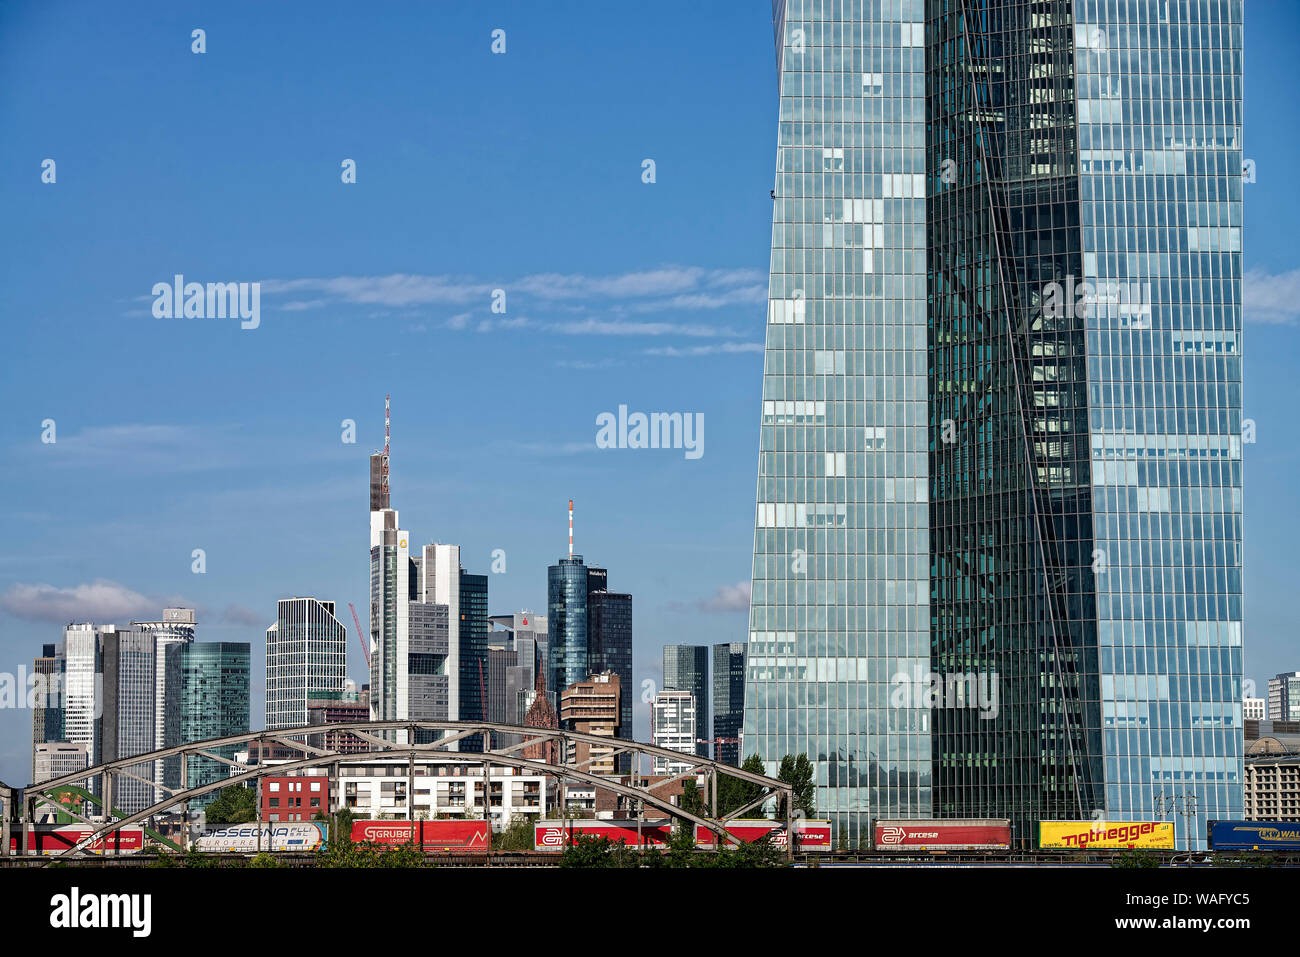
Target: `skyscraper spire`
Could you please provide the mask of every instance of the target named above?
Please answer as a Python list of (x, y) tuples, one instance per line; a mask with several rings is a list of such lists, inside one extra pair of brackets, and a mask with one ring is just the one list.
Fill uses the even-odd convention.
[(569, 499), (569, 530), (568, 553), (569, 558), (573, 558), (573, 500)]
[(382, 485), (382, 492), (386, 507), (389, 500), (389, 467), (390, 445), (390, 394), (386, 394), (385, 403), (385, 440), (383, 462)]

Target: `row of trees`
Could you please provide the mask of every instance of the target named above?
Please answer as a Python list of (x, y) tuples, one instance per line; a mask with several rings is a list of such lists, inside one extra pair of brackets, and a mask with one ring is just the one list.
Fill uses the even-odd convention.
[[(793, 797), (793, 813), (806, 819), (816, 818), (815, 782), (812, 765), (806, 753), (795, 756), (787, 754), (781, 760), (777, 777), (781, 782), (792, 785)], [(718, 817), (723, 817), (757, 800), (761, 793), (760, 786), (720, 772), (717, 783)], [(699, 791), (694, 781), (689, 779), (684, 782), (680, 805), (686, 812), (708, 817), (710, 796)], [(766, 773), (762, 760), (755, 754), (746, 759), (741, 766), (742, 770), (761, 775)], [(786, 813), (783, 797), (778, 797), (775, 810), (776, 820), (784, 820)], [(756, 808), (753, 813), (758, 816), (762, 811)]]
[(693, 827), (679, 824), (674, 830), (665, 850), (628, 848), (621, 840), (616, 842), (605, 836), (577, 835), (574, 842), (561, 853), (559, 866), (565, 868), (747, 868), (784, 866), (781, 854), (767, 835), (733, 849), (725, 843), (718, 850), (704, 853), (697, 850)]

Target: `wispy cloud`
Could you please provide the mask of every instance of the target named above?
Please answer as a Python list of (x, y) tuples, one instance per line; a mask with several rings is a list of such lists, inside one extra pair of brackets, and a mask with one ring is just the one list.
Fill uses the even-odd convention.
[(221, 613), (220, 617), (223, 622), (240, 625), (251, 626), (262, 626), (266, 624), (267, 616), (241, 605), (235, 604), (229, 604)]
[(684, 348), (670, 346), (666, 347), (657, 347), (644, 350), (644, 354), (653, 356), (676, 357), (694, 357), (721, 354), (760, 353), (764, 351), (764, 345), (760, 343), (743, 343), (723, 342), (723, 343), (695, 346)]
[(88, 427), (76, 433), (56, 433), (56, 441), (42, 447), (50, 454), (52, 462), (67, 465), (85, 466), (104, 465), (161, 468), (170, 470), (214, 467), (220, 463), (205, 459), (199, 453), (203, 444), (197, 428), (162, 424), (129, 423), (113, 425)]
[(1248, 321), (1275, 324), (1294, 324), (1300, 317), (1300, 268), (1280, 273), (1272, 273), (1256, 268), (1247, 271), (1244, 282), (1245, 288), (1245, 316)]
[(384, 276), (350, 276), (262, 280), (261, 291), (267, 296), (295, 295), (283, 308), (299, 310), (318, 307), (331, 301), (403, 307), (446, 304), (465, 305), (478, 302), (488, 306), (494, 289), (505, 289), (509, 300), (518, 295), (526, 300), (560, 303), (588, 302), (608, 306), (614, 303), (633, 303), (635, 311), (709, 309), (762, 302), (766, 296), (766, 276), (752, 268), (722, 269), (672, 265), (605, 276), (557, 273), (531, 274), (511, 280), (488, 281), (477, 277), (396, 273)]
[(663, 322), (637, 322), (588, 318), (581, 320), (566, 321), (549, 324), (548, 329), (566, 335), (626, 336), (656, 337), (670, 335), (678, 335), (695, 338), (708, 337), (733, 337), (741, 334), (737, 331), (704, 325)]
[(708, 612), (734, 612), (748, 610), (750, 604), (751, 584), (748, 580), (733, 584), (719, 586), (711, 597), (698, 601), (697, 606), (700, 610)]
[(191, 606), (185, 599), (149, 597), (116, 582), (105, 580), (67, 587), (60, 587), (43, 583), (13, 585), (0, 595), (0, 606), (16, 617), (34, 621), (65, 623), (76, 621), (93, 621), (99, 623), (124, 623), (131, 619), (156, 619), (165, 606)]

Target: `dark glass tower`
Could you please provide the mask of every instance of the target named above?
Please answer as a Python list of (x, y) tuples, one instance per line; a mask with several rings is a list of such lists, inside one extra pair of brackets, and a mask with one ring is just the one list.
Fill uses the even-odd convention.
[[(873, 817), (1010, 817), (1019, 843), (1033, 844), (1040, 819), (1172, 820), (1178, 847), (1203, 847), (1208, 819), (1242, 815), (1242, 0), (775, 0), (780, 112), (743, 747), (769, 764), (805, 749), (816, 765), (817, 807), (850, 836)], [(974, 707), (970, 680), (997, 696)], [(916, 693), (938, 678), (940, 699)]]
[[(589, 568), (587, 605), (588, 613), (588, 670), (591, 675), (609, 670), (620, 676), (620, 717), (618, 737), (629, 741), (634, 740), (632, 724), (632, 652), (633, 630), (632, 595), (625, 593), (615, 593), (607, 591), (607, 572), (603, 569)], [(631, 771), (631, 755), (621, 754), (615, 757), (615, 768), (620, 774)]]
[[(488, 618), (488, 581), (486, 575), (469, 574), (462, 569), (459, 576), (459, 622), (460, 700), (459, 721), (485, 720), (486, 714), (485, 692), (489, 668), (488, 641), (490, 626)], [(482, 736), (476, 735), (461, 740), (459, 750), (477, 752), (483, 751)]]
[(1000, 697), (1008, 703), (991, 719), (978, 709), (937, 708), (933, 715), (935, 813), (954, 817), (1010, 816), (1018, 839), (1030, 844), (1040, 819), (1081, 819), (1104, 806), (1093, 550), (1085, 315), (1044, 316), (1042, 291), (1051, 283), (1082, 275), (1072, 19), (1069, 0), (1043, 0), (1037, 3), (983, 2), (971, 5), (975, 15), (931, 1), (927, 110), (930, 387), (931, 432), (932, 672), (997, 676)]
[(738, 766), (741, 761), (738, 742), (743, 718), (746, 645), (742, 642), (733, 642), (713, 645), (713, 677), (712, 736), (715, 741), (714, 759), (725, 763)]
[[(185, 743), (244, 733), (250, 730), (250, 644), (236, 642), (194, 642), (167, 646), (166, 655), (180, 657), (180, 740)], [(199, 755), (189, 759), (186, 787), (197, 787), (229, 776), (229, 766)], [(213, 753), (233, 760), (235, 746), (214, 749)], [(214, 791), (196, 800), (195, 805), (206, 807), (218, 794)]]
[(694, 696), (696, 712), (696, 739), (695, 754), (704, 757), (712, 756), (707, 740), (712, 736), (708, 733), (709, 724), (709, 681), (708, 664), (709, 650), (707, 646), (680, 645), (668, 645), (663, 648), (662, 674), (664, 690), (688, 691)]
[(558, 695), (567, 687), (589, 675), (588, 650), (588, 570), (580, 555), (571, 555), (548, 568), (548, 614), (549, 634), (547, 691), (559, 700)]

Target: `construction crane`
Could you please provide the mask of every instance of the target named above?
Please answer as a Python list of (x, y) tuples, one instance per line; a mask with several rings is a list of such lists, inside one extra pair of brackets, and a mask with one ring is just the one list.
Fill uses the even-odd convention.
[(353, 603), (349, 602), (349, 606), (357, 631), (358, 639), (362, 642), (363, 652), (367, 665), (367, 670), (371, 665), (371, 659), (369, 647), (360, 625), (358, 617)]

